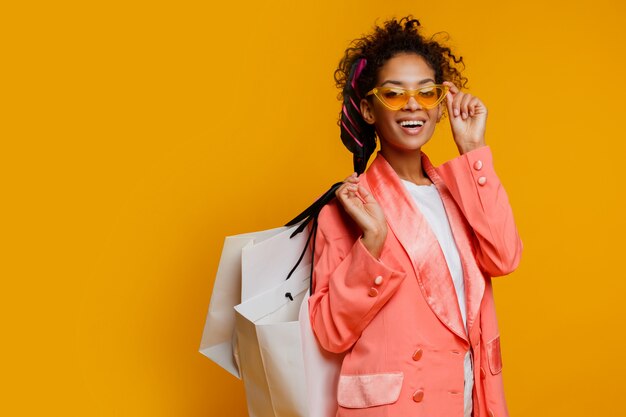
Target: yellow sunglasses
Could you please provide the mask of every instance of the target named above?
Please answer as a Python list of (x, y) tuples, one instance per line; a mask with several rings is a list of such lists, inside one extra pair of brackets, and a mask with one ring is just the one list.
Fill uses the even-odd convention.
[(400, 87), (377, 87), (368, 92), (365, 96), (375, 95), (381, 102), (384, 105), (391, 110), (398, 110), (405, 106), (413, 96), (419, 104), (426, 109), (430, 109), (436, 107), (445, 97), (450, 87), (442, 84), (436, 84), (430, 85), (414, 90), (405, 89)]

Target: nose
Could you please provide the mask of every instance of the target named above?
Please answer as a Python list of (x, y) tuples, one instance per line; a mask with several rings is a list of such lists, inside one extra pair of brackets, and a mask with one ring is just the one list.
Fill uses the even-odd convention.
[(405, 110), (415, 111), (421, 109), (421, 106), (414, 96), (410, 96), (408, 101), (407, 102), (404, 107)]

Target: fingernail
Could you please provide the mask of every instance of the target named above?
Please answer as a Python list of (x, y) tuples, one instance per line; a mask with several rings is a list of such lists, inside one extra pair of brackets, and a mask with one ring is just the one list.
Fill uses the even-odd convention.
[(456, 118), (459, 114), (459, 110), (458, 109), (454, 109), (454, 115)]
[(462, 114), (463, 119), (467, 118), (467, 114), (468, 113), (464, 112)]

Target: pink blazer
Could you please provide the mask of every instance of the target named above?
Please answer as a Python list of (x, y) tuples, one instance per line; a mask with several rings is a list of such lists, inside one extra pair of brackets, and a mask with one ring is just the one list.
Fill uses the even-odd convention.
[(490, 277), (509, 274), (518, 266), (523, 246), (518, 234), (507, 195), (494, 170), (490, 146), (485, 146), (455, 158), (436, 168), (422, 151), (421, 156), (424, 169), (440, 193), (460, 255), (463, 268), (469, 334), (465, 332), (452, 279), (437, 239), (395, 172), (380, 153), (360, 181), (374, 196), (385, 212), (389, 230), (380, 259), (374, 258), (359, 239), (361, 231), (335, 200), (321, 211), (316, 239), (314, 279), (314, 292), (309, 301), (310, 317), (314, 332), (323, 348), (332, 352), (347, 352), (343, 362), (337, 392), (338, 416), (379, 417), (462, 417), (464, 402), (464, 356), (469, 349), (473, 349), (475, 385), (474, 394), (474, 417), (508, 417), (503, 389), (500, 341)]

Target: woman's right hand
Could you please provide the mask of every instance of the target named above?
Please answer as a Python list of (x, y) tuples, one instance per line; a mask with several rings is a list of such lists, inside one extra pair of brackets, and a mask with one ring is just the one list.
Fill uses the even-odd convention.
[(362, 243), (374, 257), (379, 258), (387, 235), (387, 224), (383, 210), (371, 194), (363, 187), (359, 183), (359, 177), (353, 172), (336, 191), (336, 197), (342, 205), (345, 210), (363, 231)]

